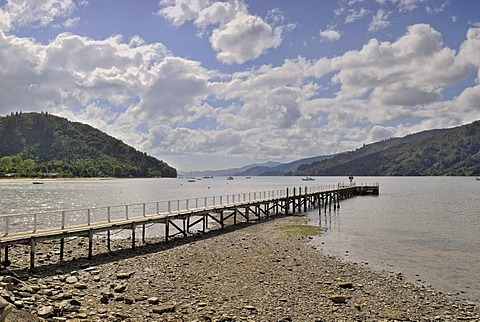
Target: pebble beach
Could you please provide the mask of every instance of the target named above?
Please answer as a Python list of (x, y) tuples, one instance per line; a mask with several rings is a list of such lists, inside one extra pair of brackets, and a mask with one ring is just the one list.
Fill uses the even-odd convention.
[(407, 282), (401, 272), (375, 272), (362, 265), (341, 261), (323, 254), (309, 243), (311, 237), (303, 228), (308, 219), (301, 216), (286, 216), (250, 224), (244, 224), (173, 240), (166, 245), (162, 239), (148, 239), (146, 245), (139, 241), (135, 250), (131, 250), (131, 239), (113, 240), (111, 253), (107, 249), (106, 240), (102, 238), (95, 239), (94, 258), (87, 260), (87, 240), (81, 238), (69, 240), (65, 245), (66, 255), (63, 263), (59, 263), (59, 244), (55, 243), (40, 244), (37, 253), (37, 270), (28, 273), (29, 248), (15, 245), (10, 251), (12, 265), (2, 270), (0, 278), (1, 301), (0, 306), (0, 321), (146, 321), (375, 321), (480, 321), (480, 311), (476, 302), (462, 300), (451, 294), (444, 294), (424, 285)]

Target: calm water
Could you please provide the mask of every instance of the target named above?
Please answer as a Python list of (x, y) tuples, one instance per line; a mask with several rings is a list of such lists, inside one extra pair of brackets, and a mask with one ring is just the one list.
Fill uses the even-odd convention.
[[(343, 201), (339, 211), (319, 217), (317, 212), (309, 214), (313, 222), (327, 228), (327, 233), (315, 238), (315, 243), (328, 253), (340, 258), (368, 265), (373, 268), (394, 272), (401, 272), (411, 281), (421, 281), (443, 292), (458, 293), (463, 297), (480, 302), (480, 182), (471, 177), (426, 177), (396, 178), (372, 178), (380, 183), (380, 197), (371, 196), (359, 197)], [(360, 181), (373, 179), (356, 178)]]
[[(419, 177), (399, 178), (381, 177), (367, 178), (356, 177), (356, 182), (380, 182), (380, 196), (358, 197), (342, 201), (340, 210), (318, 216), (318, 211), (311, 211), (309, 215), (312, 224), (328, 228), (327, 232), (312, 240), (327, 253), (344, 259), (362, 263), (368, 263), (368, 267), (402, 273), (410, 280), (420, 280), (444, 292), (458, 293), (470, 299), (480, 302), (480, 182), (471, 177), (462, 178), (448, 177)], [(221, 195), (299, 187), (335, 184), (347, 179), (334, 177), (317, 177), (315, 181), (303, 182), (299, 177), (253, 177), (249, 179), (239, 177), (231, 181), (218, 177), (189, 183), (184, 179), (134, 179), (100, 180), (48, 181), (40, 185), (33, 185), (32, 181), (0, 180), (0, 214), (27, 213), (51, 210), (94, 207)]]

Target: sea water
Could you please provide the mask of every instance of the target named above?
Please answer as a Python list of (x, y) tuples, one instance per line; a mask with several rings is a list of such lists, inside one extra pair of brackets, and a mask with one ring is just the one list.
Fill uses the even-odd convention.
[(480, 182), (471, 177), (383, 177), (381, 178), (355, 178), (359, 180), (374, 180), (380, 182), (380, 195), (359, 197), (343, 201), (339, 210), (325, 213), (309, 212), (311, 222), (327, 229), (326, 233), (314, 238), (314, 243), (325, 252), (339, 258), (363, 264), (374, 269), (403, 274), (410, 281), (423, 283), (443, 292), (458, 294), (462, 297), (480, 302)]
[[(311, 241), (328, 254), (347, 260), (354, 261), (371, 268), (401, 273), (411, 280), (429, 284), (441, 291), (459, 294), (466, 298), (480, 302), (480, 182), (471, 177), (355, 177), (356, 182), (380, 182), (380, 195), (357, 197), (341, 201), (341, 209), (319, 214), (317, 210), (309, 211), (310, 224), (327, 228), (326, 232)], [(0, 180), (0, 215), (49, 211), (63, 209), (99, 207), (214, 196), (276, 190), (331, 185), (347, 181), (345, 177), (316, 177), (314, 181), (303, 181), (298, 177), (237, 177), (233, 180), (227, 180), (223, 176), (189, 182), (185, 179), (122, 179), (100, 180), (46, 180), (39, 184), (32, 184), (32, 180)]]

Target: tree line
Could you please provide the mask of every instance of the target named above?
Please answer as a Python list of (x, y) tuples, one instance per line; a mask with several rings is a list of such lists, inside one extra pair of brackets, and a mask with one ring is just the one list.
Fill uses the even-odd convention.
[(0, 176), (35, 177), (176, 177), (176, 170), (164, 162), (137, 150), (97, 129), (82, 123), (71, 122), (66, 119), (44, 113), (16, 113), (0, 118)]

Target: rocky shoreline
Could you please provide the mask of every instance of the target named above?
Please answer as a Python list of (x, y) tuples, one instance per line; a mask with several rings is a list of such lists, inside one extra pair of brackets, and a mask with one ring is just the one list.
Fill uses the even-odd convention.
[(64, 263), (58, 264), (58, 243), (40, 244), (37, 253), (38, 269), (33, 273), (28, 273), (28, 248), (19, 245), (10, 250), (10, 256), (15, 259), (14, 265), (0, 272), (0, 321), (130, 321), (134, 322), (159, 321), (399, 321), (480, 321), (480, 311), (474, 302), (463, 301), (455, 296), (441, 293), (425, 286), (405, 282), (401, 273), (391, 274), (374, 272), (360, 265), (342, 262), (334, 258), (323, 255), (308, 243), (309, 237), (300, 230), (283, 228), (307, 222), (305, 217), (288, 216), (252, 224), (246, 224), (180, 239), (165, 244), (161, 239), (150, 239), (147, 244), (132, 250), (130, 240), (114, 240), (111, 254), (106, 250), (106, 241), (100, 238), (95, 241), (94, 258), (86, 260), (87, 247), (85, 239), (74, 239), (66, 242), (66, 257)]

